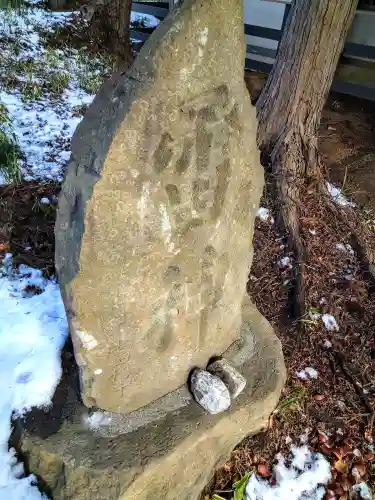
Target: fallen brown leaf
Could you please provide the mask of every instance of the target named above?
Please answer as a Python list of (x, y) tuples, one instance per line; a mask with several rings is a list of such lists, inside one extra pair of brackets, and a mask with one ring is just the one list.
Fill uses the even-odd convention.
[(339, 472), (343, 474), (347, 474), (349, 472), (347, 464), (341, 459), (343, 458), (339, 458), (334, 464), (334, 468)]
[(263, 464), (259, 464), (257, 468), (257, 472), (261, 477), (266, 478), (270, 477), (272, 474), (272, 472), (268, 466), (269, 465)]
[(327, 397), (323, 394), (318, 394), (314, 396), (313, 395), (313, 399), (316, 401), (322, 401)]

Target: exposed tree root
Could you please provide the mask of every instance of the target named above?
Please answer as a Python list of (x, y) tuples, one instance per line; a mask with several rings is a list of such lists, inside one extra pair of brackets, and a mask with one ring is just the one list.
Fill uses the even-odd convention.
[(316, 145), (316, 137), (310, 138), (306, 141), (300, 130), (281, 135), (268, 156), (275, 182), (274, 198), (279, 210), (278, 217), (278, 223), (281, 228), (288, 236), (290, 251), (294, 252), (295, 264), (295, 269), (293, 295), (293, 314), (296, 319), (303, 317), (306, 311), (306, 287), (305, 283), (306, 263), (306, 249), (301, 232), (299, 212), (299, 206), (301, 202), (301, 195), (307, 187), (318, 186), (322, 179), (319, 156)]
[(275, 188), (274, 195), (279, 211), (277, 215), (277, 223), (288, 236), (290, 250), (294, 253), (295, 262), (294, 291), (294, 297), (293, 312), (295, 317), (300, 317), (304, 315), (305, 303), (305, 247), (301, 236), (298, 205), (300, 201), (301, 180), (295, 171), (293, 154), (286, 150), (285, 145), (280, 145), (274, 149), (271, 157), (272, 171), (275, 181)]

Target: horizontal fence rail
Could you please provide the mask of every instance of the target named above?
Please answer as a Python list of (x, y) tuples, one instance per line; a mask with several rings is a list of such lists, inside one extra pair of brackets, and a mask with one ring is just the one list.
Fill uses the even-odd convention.
[[(265, 73), (270, 73), (277, 54), (277, 49), (267, 48), (248, 43), (246, 52), (245, 69), (249, 71), (257, 71)], [(335, 79), (332, 86), (332, 90), (342, 93), (375, 101), (375, 87), (371, 87), (360, 84), (352, 83), (341, 80)], [(244, 33), (247, 35), (274, 41), (279, 42), (281, 38), (283, 29), (291, 7), (289, 3), (285, 8), (284, 16), (280, 30), (247, 24), (244, 25)], [(138, 2), (134, 1), (132, 5), (132, 11), (139, 14), (151, 15), (162, 21), (167, 15), (170, 7), (169, 2)], [(375, 47), (356, 43), (349, 42), (345, 44), (343, 54), (347, 57), (367, 59), (375, 61)], [(145, 27), (131, 26), (130, 33), (131, 38), (143, 43), (148, 39), (154, 29)], [(372, 5), (375, 0), (366, 0)], [(356, 64), (354, 58), (353, 65)]]

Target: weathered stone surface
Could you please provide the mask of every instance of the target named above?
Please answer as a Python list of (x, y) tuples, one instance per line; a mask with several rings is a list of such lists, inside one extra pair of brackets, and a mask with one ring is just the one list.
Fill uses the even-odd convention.
[[(26, 459), (29, 472), (37, 475), (49, 496), (56, 500), (196, 500), (210, 479), (214, 469), (227, 459), (233, 448), (246, 436), (257, 432), (267, 424), (269, 415), (276, 405), (285, 379), (285, 371), (280, 344), (268, 323), (246, 298), (243, 307), (243, 318), (238, 340), (225, 354), (227, 360), (246, 377), (247, 386), (226, 412), (211, 416), (188, 397), (183, 408), (169, 411), (167, 415), (156, 415), (153, 421), (141, 421), (142, 426), (129, 433), (127, 415), (113, 415), (110, 434), (117, 437), (109, 439), (89, 430), (87, 424), (87, 409), (78, 403), (72, 412), (71, 398), (67, 397), (68, 410), (59, 409), (70, 415), (57, 432), (44, 438), (38, 437), (35, 414), (32, 422), (26, 424), (20, 442), (16, 445)], [(64, 379), (58, 391), (67, 395), (75, 388), (67, 387)], [(45, 437), (49, 424), (38, 427)], [(52, 421), (42, 411), (46, 423)], [(104, 435), (107, 429), (104, 424)]]
[(214, 361), (207, 366), (207, 371), (220, 378), (224, 383), (228, 389), (231, 397), (234, 399), (243, 391), (246, 385), (246, 380), (238, 370), (227, 361), (225, 358)]
[(190, 388), (196, 402), (211, 414), (215, 415), (224, 411), (230, 407), (231, 401), (229, 390), (221, 379), (204, 370), (195, 369), (191, 375)]
[(263, 174), (256, 145), (256, 116), (243, 81), (245, 50), (241, 0), (187, 0), (153, 34), (128, 73), (106, 82), (78, 127), (72, 142), (72, 155), (60, 198), (56, 227), (56, 263), (70, 324), (76, 358), (81, 370), (83, 402), (88, 406), (121, 413), (133, 412), (184, 384), (193, 365), (204, 367), (211, 356), (220, 355), (237, 339), (241, 320), (241, 310), (252, 253), (253, 221), (263, 187)]

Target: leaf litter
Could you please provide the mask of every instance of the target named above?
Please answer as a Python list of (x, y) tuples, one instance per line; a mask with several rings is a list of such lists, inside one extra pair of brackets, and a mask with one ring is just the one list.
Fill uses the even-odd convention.
[[(264, 481), (272, 489), (274, 478), (273, 468), (280, 453), (288, 461), (290, 442), (298, 443), (302, 435), (306, 436), (305, 444), (311, 453), (318, 453), (329, 463), (331, 478), (324, 486), (323, 498), (341, 500), (372, 498), (371, 488), (375, 486), (374, 451), (373, 444), (375, 401), (375, 350), (374, 346), (375, 318), (374, 286), (367, 268), (363, 264), (350, 233), (338, 213), (338, 209), (347, 211), (347, 218), (353, 217), (353, 209), (361, 214), (362, 207), (342, 194), (339, 188), (331, 189), (337, 209), (325, 210), (313, 191), (307, 191), (303, 197), (304, 203), (301, 208), (301, 223), (302, 235), (307, 246), (307, 315), (298, 322), (293, 319), (290, 307), (290, 286), (293, 282), (293, 269), (278, 265), (285, 254), (286, 240), (279, 234), (275, 225), (266, 224), (258, 217), (256, 221), (254, 241), (254, 258), (248, 285), (248, 290), (258, 308), (271, 323), (281, 340), (289, 376), (278, 406), (268, 422), (268, 426), (258, 435), (244, 440), (233, 452), (229, 461), (218, 471), (206, 491), (207, 498), (211, 498), (213, 492), (226, 491), (221, 495), (226, 499), (232, 499), (231, 483), (249, 471), (253, 472), (251, 481)], [(274, 214), (279, 212), (267, 192), (268, 183), (273, 181), (267, 179), (265, 194), (260, 204)], [(319, 372), (317, 378), (310, 378), (306, 372), (306, 366)], [(270, 491), (258, 494), (258, 499), (273, 498)], [(315, 497), (305, 492), (299, 498), (310, 499)], [(302, 381), (295, 374), (303, 374)]]

